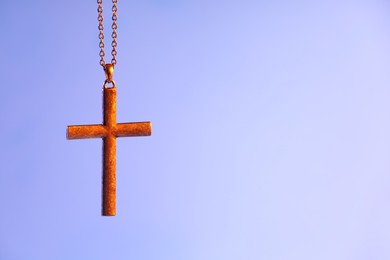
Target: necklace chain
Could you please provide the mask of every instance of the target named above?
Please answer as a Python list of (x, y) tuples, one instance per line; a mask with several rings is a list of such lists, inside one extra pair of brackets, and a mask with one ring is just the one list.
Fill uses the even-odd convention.
[[(99, 43), (100, 53), (99, 51), (100, 61), (100, 65), (104, 67), (106, 65), (105, 58), (105, 53), (104, 49), (105, 45), (104, 40), (104, 35), (103, 14), (103, 9), (102, 0), (97, 0), (98, 6), (97, 10), (98, 12), (98, 19), (99, 23), (98, 27), (99, 31), (99, 35), (98, 36), (100, 41)], [(112, 44), (111, 42), (112, 49), (111, 53), (112, 57), (111, 64), (114, 65), (117, 63), (116, 57), (117, 53), (117, 31), (116, 33), (117, 27), (117, 14), (116, 14), (118, 9), (117, 6), (117, 0), (112, 0), (113, 5), (112, 8), (112, 20), (113, 22), (111, 27), (112, 29)]]

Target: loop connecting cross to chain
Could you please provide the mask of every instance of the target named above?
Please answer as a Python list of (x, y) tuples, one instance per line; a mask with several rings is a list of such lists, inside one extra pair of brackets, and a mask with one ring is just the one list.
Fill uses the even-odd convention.
[[(98, 19), (99, 23), (98, 27), (99, 31), (99, 35), (98, 36), (100, 41), (99, 43), (100, 53), (99, 51), (100, 61), (100, 65), (104, 67), (106, 65), (105, 58), (105, 53), (104, 49), (105, 47), (104, 38), (103, 11), (103, 7), (102, 0), (97, 0), (98, 6), (97, 10), (98, 12)], [(112, 52), (111, 50), (112, 57), (111, 64), (115, 65), (117, 62), (116, 58), (117, 52), (117, 31), (116, 33), (117, 27), (117, 0), (112, 0), (113, 5), (112, 8), (112, 20), (113, 22), (111, 27), (112, 29), (112, 42), (111, 44), (112, 48)]]
[(103, 67), (104, 69), (104, 70), (106, 78), (104, 85), (104, 88), (108, 88), (107, 83), (111, 84), (111, 87), (114, 88), (116, 87), (116, 84), (114, 80), (113, 79), (114, 65), (112, 64), (107, 64)]

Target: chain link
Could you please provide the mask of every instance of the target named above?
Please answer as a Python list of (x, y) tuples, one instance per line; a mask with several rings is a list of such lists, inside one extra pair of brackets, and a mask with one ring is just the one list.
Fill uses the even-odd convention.
[[(97, 0), (98, 8), (97, 7), (98, 15), (98, 19), (99, 23), (98, 27), (99, 31), (98, 37), (100, 41), (99, 43), (100, 53), (99, 51), (100, 61), (100, 65), (104, 67), (106, 65), (105, 58), (105, 52), (104, 50), (105, 46), (104, 39), (103, 10), (103, 6), (102, 1), (104, 0)], [(111, 27), (112, 29), (112, 44), (111, 42), (112, 50), (111, 52), (112, 56), (111, 64), (115, 65), (117, 62), (116, 58), (117, 52), (117, 33), (116, 31), (118, 26), (117, 25), (117, 9), (118, 11), (117, 4), (117, 0), (112, 0), (113, 5), (112, 8), (112, 20), (113, 22)]]

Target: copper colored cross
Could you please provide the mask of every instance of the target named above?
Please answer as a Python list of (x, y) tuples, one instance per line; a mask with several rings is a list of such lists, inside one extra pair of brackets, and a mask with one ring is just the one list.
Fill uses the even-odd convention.
[(68, 126), (67, 131), (67, 139), (74, 139), (97, 138), (103, 138), (103, 177), (102, 200), (102, 216), (116, 216), (116, 138), (119, 137), (142, 136), (151, 136), (151, 122), (118, 123), (116, 123), (116, 86), (110, 88), (103, 87), (103, 124), (85, 125), (80, 125)]

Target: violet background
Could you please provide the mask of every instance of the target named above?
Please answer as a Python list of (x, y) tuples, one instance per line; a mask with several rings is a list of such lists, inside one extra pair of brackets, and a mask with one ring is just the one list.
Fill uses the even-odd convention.
[[(288, 1), (211, 0), (119, 1), (118, 62), (114, 75), (118, 90), (118, 122), (153, 121), (153, 137), (119, 139), (117, 149), (117, 217), (100, 217), (101, 193), (101, 139), (69, 141), (65, 138), (66, 125), (101, 123), (101, 89), (105, 76), (99, 64), (96, 1), (21, 1), (0, 1), (1, 96), (0, 109), (1, 125), (0, 184), (0, 260), (36, 259), (255, 260), (388, 260), (390, 256), (390, 8), (388, 0)], [(105, 28), (110, 28), (110, 1), (105, 1)], [(106, 44), (111, 41), (106, 29)]]

